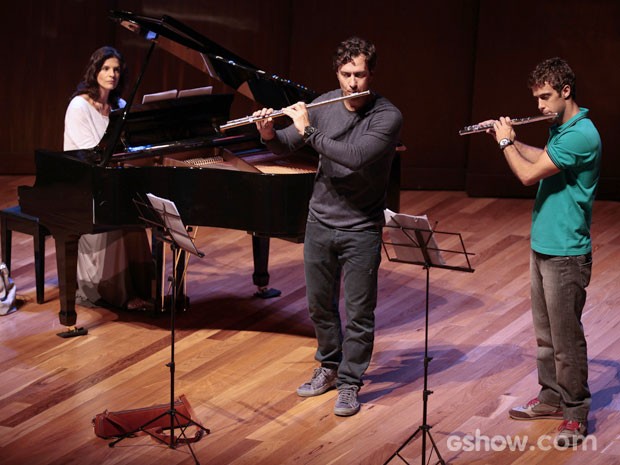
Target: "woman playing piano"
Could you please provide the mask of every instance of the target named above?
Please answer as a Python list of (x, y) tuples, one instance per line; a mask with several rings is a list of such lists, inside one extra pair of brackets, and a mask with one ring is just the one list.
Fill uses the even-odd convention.
[[(144, 230), (131, 231), (118, 230), (105, 233), (82, 235), (79, 242), (77, 276), (78, 282), (77, 301), (84, 305), (109, 306), (133, 310), (147, 307), (154, 272), (148, 240)], [(91, 57), (82, 80), (73, 94), (65, 115), (64, 138), (64, 150), (88, 149), (96, 146), (104, 134), (108, 125), (110, 112), (115, 109), (124, 107), (126, 102), (120, 96), (123, 87), (126, 69), (123, 58), (119, 52), (112, 47), (104, 46), (95, 51)], [(74, 330), (84, 334), (86, 329)]]

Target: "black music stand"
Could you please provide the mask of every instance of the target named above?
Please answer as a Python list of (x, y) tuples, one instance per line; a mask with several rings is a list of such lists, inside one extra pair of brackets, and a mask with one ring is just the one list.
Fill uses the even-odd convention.
[[(108, 445), (112, 447), (125, 438), (134, 436), (136, 432), (143, 432), (174, 449), (181, 443), (187, 444), (195, 463), (199, 465), (198, 460), (191, 446), (191, 442), (199, 440), (205, 433), (209, 434), (210, 430), (176, 410), (175, 403), (175, 322), (177, 292), (179, 288), (176, 263), (181, 253), (185, 251), (202, 258), (204, 254), (196, 249), (193, 239), (188, 235), (175, 204), (171, 201), (147, 193), (148, 201), (133, 200), (140, 213), (140, 219), (149, 227), (159, 231), (159, 239), (170, 244), (173, 258), (172, 274), (170, 278), (172, 290), (171, 297), (170, 323), (171, 341), (171, 355), (170, 362), (165, 365), (169, 367), (170, 375), (170, 408), (165, 412), (150, 420), (141, 426), (136, 431), (125, 434)], [(166, 416), (170, 416), (170, 435), (169, 440), (162, 439), (148, 430), (149, 425)], [(193, 438), (188, 438), (185, 432), (190, 426), (196, 426), (198, 430)], [(178, 436), (173, 435), (176, 428), (180, 430)], [(179, 418), (183, 419), (182, 423)]]
[[(424, 353), (423, 409), (422, 423), (384, 464), (385, 465), (397, 455), (405, 464), (409, 463), (399, 454), (418, 433), (422, 432), (422, 447), (421, 464), (426, 465), (426, 437), (430, 439), (432, 447), (429, 457), (429, 462), (434, 450), (438, 458), (437, 464), (446, 465), (429, 430), (433, 427), (427, 424), (428, 398), (434, 392), (428, 389), (428, 368), (432, 358), (428, 354), (429, 300), (430, 274), (430, 268), (434, 267), (466, 272), (474, 272), (469, 261), (469, 255), (474, 255), (467, 252), (460, 234), (433, 230), (425, 216), (414, 216), (394, 213), (387, 211), (392, 215), (385, 225), (392, 240), (382, 242), (386, 255), (390, 261), (420, 265), (426, 270)], [(454, 243), (452, 248), (440, 248), (437, 244), (435, 239), (436, 235), (448, 237)], [(454, 263), (454, 257), (460, 257), (460, 263)], [(451, 260), (445, 260), (443, 254), (448, 255)], [(392, 254), (388, 253), (391, 248)]]

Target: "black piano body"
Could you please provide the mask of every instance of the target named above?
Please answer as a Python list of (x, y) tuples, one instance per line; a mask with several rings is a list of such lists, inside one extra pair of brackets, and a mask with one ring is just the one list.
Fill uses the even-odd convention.
[[(196, 150), (140, 159), (123, 166), (97, 166), (88, 161), (89, 151), (61, 152), (37, 151), (35, 155), (37, 171), (36, 181), (33, 187), (19, 187), (20, 208), (26, 213), (39, 216), (41, 222), (49, 228), (55, 240), (61, 305), (60, 320), (65, 325), (75, 325), (75, 303), (77, 256), (77, 245), (80, 235), (107, 231), (112, 229), (145, 227), (134, 201), (144, 199), (147, 192), (171, 200), (176, 204), (183, 221), (186, 225), (207, 226), (244, 230), (252, 233), (255, 261), (254, 283), (259, 287), (267, 286), (269, 279), (267, 268), (269, 236), (297, 240), (303, 236), (308, 201), (312, 191), (314, 175), (311, 171), (311, 159), (304, 160), (306, 170), (285, 174), (270, 174), (209, 167), (170, 166), (170, 161), (177, 163), (187, 156), (196, 161)], [(162, 277), (158, 274), (156, 286), (158, 295), (163, 289)], [(161, 257), (160, 244), (154, 242), (154, 257)], [(164, 304), (156, 301), (158, 308)], [(217, 156), (207, 156), (207, 160)]]

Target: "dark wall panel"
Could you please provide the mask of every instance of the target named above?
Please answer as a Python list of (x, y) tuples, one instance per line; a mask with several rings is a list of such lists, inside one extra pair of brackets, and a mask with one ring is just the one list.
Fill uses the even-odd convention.
[(70, 97), (91, 53), (96, 47), (110, 42), (112, 23), (101, 20), (112, 5), (112, 1), (51, 1), (21, 0), (3, 4), (3, 21), (0, 30), (3, 45), (0, 57), (4, 67), (0, 80), (0, 100), (2, 104), (2, 123), (0, 127), (0, 173), (33, 173), (33, 148), (41, 147), (61, 149), (64, 113)]

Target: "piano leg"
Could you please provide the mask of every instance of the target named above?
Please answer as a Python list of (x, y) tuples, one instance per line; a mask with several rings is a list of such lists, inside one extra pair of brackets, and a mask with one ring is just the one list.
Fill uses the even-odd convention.
[(272, 298), (282, 295), (280, 290), (267, 287), (269, 283), (268, 262), (269, 254), (270, 238), (258, 236), (253, 234), (252, 237), (252, 242), (254, 265), (253, 282), (258, 288), (257, 292), (254, 295), (261, 298)]
[(75, 302), (77, 286), (77, 264), (79, 236), (75, 235), (63, 236), (65, 235), (58, 236), (54, 236), (55, 241), (57, 265), (60, 305), (60, 310), (59, 315), (60, 323), (66, 326), (75, 326), (77, 319), (77, 315), (75, 309)]

